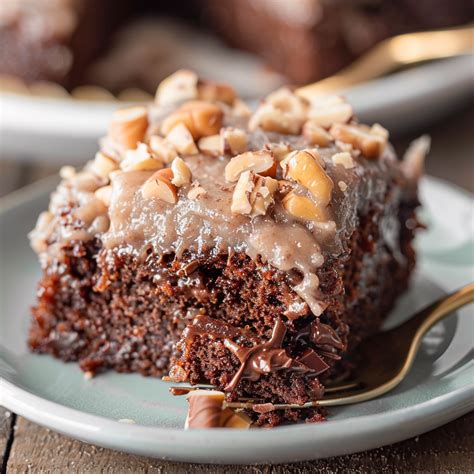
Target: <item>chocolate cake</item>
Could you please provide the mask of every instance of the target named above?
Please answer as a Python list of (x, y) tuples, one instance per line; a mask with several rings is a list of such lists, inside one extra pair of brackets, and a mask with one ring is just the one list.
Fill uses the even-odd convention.
[[(235, 47), (251, 51), (263, 58), (267, 64), (295, 83), (310, 82), (334, 73), (380, 41), (388, 37), (405, 32), (459, 25), (473, 21), (474, 9), (471, 0), (425, 0), (300, 0), (291, 2), (284, 0), (178, 0), (164, 2), (119, 0), (47, 0), (11, 0), (3, 3), (0, 9), (0, 73), (18, 76), (29, 82), (42, 81), (53, 81), (70, 88), (88, 81), (87, 71), (93, 60), (107, 48), (112, 33), (136, 15), (149, 16), (155, 14), (176, 16), (200, 27), (212, 26), (217, 33)], [(141, 67), (132, 73), (130, 61), (109, 75), (122, 77), (118, 82), (122, 84), (129, 77), (148, 76), (140, 83), (132, 82), (126, 87), (136, 87), (156, 81), (156, 67), (144, 71)], [(110, 80), (98, 85), (106, 87)]]
[(50, 0), (46, 1), (10, 0), (2, 3), (0, 10), (0, 73), (21, 77), (27, 82), (47, 81), (56, 82), (69, 88), (80, 83), (84, 69), (104, 48), (108, 37), (130, 9), (125, 0), (107, 1), (81, 0)]
[(299, 404), (322, 397), (327, 380), (343, 377), (350, 368), (359, 341), (376, 331), (399, 295), (405, 290), (416, 259), (411, 243), (416, 229), (417, 181), (427, 143), (418, 142), (404, 161), (398, 160), (388, 140), (388, 133), (381, 125), (359, 125), (349, 104), (340, 97), (315, 97), (309, 102), (287, 87), (271, 93), (252, 114), (227, 85), (201, 80), (191, 71), (179, 71), (159, 85), (154, 104), (117, 110), (96, 157), (78, 172), (68, 166), (61, 170), (62, 180), (29, 238), (44, 268), (29, 335), (29, 346), (35, 352), (51, 354), (65, 361), (78, 361), (82, 369), (91, 375), (107, 369), (168, 377), (177, 383), (208, 384), (223, 392), (228, 402), (248, 398), (259, 400), (260, 412), (248, 413), (256, 423), (274, 425), (284, 420), (322, 420), (322, 413), (316, 409), (270, 410), (273, 403)]
[(443, 0), (304, 0), (290, 2), (285, 0), (231, 0), (224, 2), (217, 0), (205, 0), (208, 16), (218, 32), (233, 45), (253, 52), (264, 58), (272, 67), (281, 72), (296, 83), (304, 84), (331, 75), (347, 65), (382, 40), (395, 35), (415, 31), (448, 27), (467, 23), (474, 18), (474, 4), (468, 0), (456, 0), (447, 2)]

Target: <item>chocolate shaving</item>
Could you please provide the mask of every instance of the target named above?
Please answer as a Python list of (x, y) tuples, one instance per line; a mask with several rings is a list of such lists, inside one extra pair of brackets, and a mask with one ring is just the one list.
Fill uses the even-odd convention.
[(254, 412), (261, 414), (267, 413), (275, 410), (274, 405), (275, 404), (269, 403), (266, 403), (262, 404), (254, 404), (252, 408)]
[(184, 276), (188, 276), (192, 274), (201, 264), (200, 260), (195, 259), (197, 260), (193, 260), (185, 265), (180, 269), (179, 274), (183, 274)]
[(331, 352), (324, 351), (322, 350), (318, 350), (318, 354), (329, 359), (336, 360), (340, 360), (341, 358), (341, 356), (335, 353)]

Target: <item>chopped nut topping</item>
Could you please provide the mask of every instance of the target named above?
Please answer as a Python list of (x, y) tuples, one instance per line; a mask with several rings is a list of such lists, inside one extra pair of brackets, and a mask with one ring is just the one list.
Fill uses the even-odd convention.
[(200, 80), (197, 85), (198, 95), (199, 99), (207, 101), (216, 102), (222, 102), (232, 106), (236, 98), (236, 92), (230, 85), (207, 80)]
[(197, 148), (192, 135), (186, 126), (182, 123), (178, 123), (175, 127), (171, 129), (166, 137), (167, 141), (174, 146), (174, 147), (179, 153), (184, 154), (190, 155), (199, 153), (199, 150)]
[(281, 142), (279, 143), (273, 143), (265, 144), (265, 149), (271, 151), (275, 157), (278, 163), (279, 162), (280, 162), (288, 156), (288, 155), (292, 150), (292, 149), (291, 145), (287, 142)]
[(335, 140), (335, 144), (339, 150), (350, 153), (353, 157), (359, 156), (361, 154), (360, 150), (355, 149), (350, 143), (346, 143), (340, 140)]
[(159, 170), (155, 173), (143, 184), (141, 189), (142, 195), (145, 199), (150, 199), (157, 198), (169, 203), (174, 204), (177, 202), (177, 188), (171, 181), (173, 178), (173, 171), (169, 168)]
[(389, 136), (389, 134), (388, 130), (384, 128), (384, 127), (377, 123), (374, 123), (370, 129), (370, 133), (373, 135), (377, 135), (385, 139), (386, 140), (388, 140)]
[(307, 118), (307, 110), (308, 106), (305, 100), (297, 96), (287, 88), (282, 88), (267, 96), (265, 100), (257, 109), (249, 121), (249, 128), (253, 130), (259, 127), (266, 131), (270, 131), (289, 134), (300, 134), (303, 123)]
[(109, 207), (111, 199), (112, 190), (112, 186), (108, 185), (100, 188), (95, 191), (95, 197), (99, 199), (101, 201), (108, 207)]
[(113, 159), (101, 152), (97, 152), (94, 159), (89, 168), (93, 173), (102, 178), (107, 179), (112, 171), (119, 169), (118, 163)]
[(51, 234), (54, 216), (51, 212), (47, 211), (42, 211), (38, 217), (34, 230), (31, 231), (29, 235), (32, 247), (35, 252), (40, 253), (46, 251), (48, 246), (48, 240)]
[(195, 72), (187, 70), (179, 70), (161, 82), (157, 90), (155, 100), (158, 105), (165, 105), (187, 100), (198, 99), (214, 102), (222, 102), (232, 106), (236, 97), (235, 91), (230, 85), (213, 81), (201, 80)]
[(107, 210), (107, 206), (105, 204), (102, 200), (96, 197), (89, 200), (85, 203), (75, 209), (74, 214), (75, 218), (82, 220), (85, 224), (90, 224), (99, 216), (106, 214)]
[(327, 128), (331, 127), (334, 123), (347, 123), (353, 115), (353, 110), (350, 104), (344, 101), (343, 97), (335, 96), (331, 96), (312, 101), (309, 116), (313, 123), (322, 127)]
[(120, 164), (120, 166), (123, 171), (133, 171), (156, 170), (163, 168), (163, 162), (151, 154), (150, 150), (146, 144), (140, 143), (135, 150), (127, 150), (125, 156), (124, 160)]
[(70, 179), (74, 177), (76, 173), (76, 171), (74, 167), (70, 166), (64, 166), (60, 168), (59, 174), (62, 179)]
[(289, 192), (293, 189), (293, 184), (291, 181), (285, 180), (279, 180), (278, 183), (278, 189), (280, 193), (281, 194), (285, 194)]
[(333, 183), (329, 176), (327, 175), (319, 161), (316, 150), (304, 150), (293, 152), (284, 160), (280, 164), (283, 170), (283, 174), (284, 178), (290, 178), (309, 190), (315, 198), (318, 204), (324, 207), (328, 205), (331, 198)]
[(237, 98), (234, 102), (232, 110), (232, 114), (237, 117), (242, 117), (246, 118), (251, 116), (252, 112), (252, 111), (246, 103), (241, 100)]
[(222, 153), (227, 153), (232, 155), (236, 155), (243, 152), (247, 151), (248, 147), (248, 139), (247, 135), (245, 131), (237, 128), (227, 127), (220, 130), (221, 142), (221, 149)]
[(74, 186), (78, 191), (93, 192), (99, 187), (105, 184), (104, 180), (100, 178), (91, 172), (86, 170), (74, 174), (70, 179)]
[(213, 135), (201, 138), (198, 143), (199, 150), (205, 155), (212, 156), (219, 156), (221, 153), (221, 136), (216, 134), (217, 135)]
[(276, 173), (276, 162), (272, 152), (265, 150), (260, 151), (251, 151), (238, 155), (230, 160), (225, 169), (225, 179), (229, 182), (234, 182), (238, 180), (241, 173), (250, 170), (263, 176), (268, 176), (275, 177)]
[(234, 214), (240, 214), (249, 215), (252, 217), (265, 214), (270, 205), (274, 203), (273, 195), (278, 190), (278, 183), (275, 179), (268, 177), (264, 177), (256, 174), (252, 171), (244, 171), (240, 176), (235, 188), (232, 199), (231, 210)]
[(316, 145), (324, 147), (328, 145), (332, 139), (331, 135), (323, 128), (319, 125), (317, 123), (314, 119), (309, 119), (303, 126), (303, 135), (310, 145)]
[(355, 148), (361, 151), (366, 158), (371, 159), (377, 159), (387, 144), (387, 139), (379, 135), (375, 135), (365, 131), (362, 127), (354, 125), (338, 124), (334, 124), (330, 130), (331, 135), (337, 139), (350, 144)]
[(180, 187), (191, 182), (192, 176), (191, 170), (189, 168), (186, 164), (181, 158), (177, 157), (174, 160), (171, 165), (171, 169), (173, 174), (173, 178), (171, 181), (171, 183), (178, 187)]
[(346, 191), (348, 187), (346, 183), (343, 181), (339, 181), (338, 184), (338, 186), (342, 192), (345, 192)]
[(155, 98), (156, 103), (160, 105), (165, 105), (175, 103), (181, 101), (195, 99), (198, 97), (198, 77), (196, 73), (188, 70), (179, 70), (162, 81), (158, 87)]
[(333, 155), (331, 158), (332, 161), (335, 166), (340, 165), (347, 169), (351, 169), (354, 168), (355, 164), (354, 160), (349, 152), (341, 152)]
[(114, 113), (109, 130), (109, 137), (116, 143), (125, 150), (130, 149), (134, 149), (137, 145), (137, 143), (143, 141), (148, 125), (148, 115), (146, 107), (138, 106), (118, 110)]
[(165, 139), (161, 137), (155, 135), (150, 137), (149, 144), (150, 148), (155, 156), (156, 156), (160, 159), (167, 164), (171, 163), (177, 155), (177, 152), (173, 145)]
[(161, 129), (162, 133), (166, 135), (178, 124), (184, 124), (191, 133), (194, 139), (197, 140), (202, 137), (211, 135), (218, 134), (222, 126), (223, 114), (222, 110), (217, 105), (201, 101), (191, 101), (185, 103), (178, 109), (167, 117), (163, 122)]
[(408, 179), (417, 180), (423, 175), (425, 159), (430, 150), (431, 138), (427, 135), (423, 135), (412, 142), (403, 157), (403, 160), (401, 164), (402, 169)]
[(192, 200), (194, 200), (198, 199), (202, 196), (203, 196), (207, 193), (206, 189), (199, 185), (200, 184), (196, 181), (192, 183), (192, 185), (191, 189), (188, 193), (187, 197)]
[(327, 220), (327, 214), (325, 210), (315, 204), (310, 198), (296, 194), (294, 191), (290, 191), (282, 200), (282, 204), (286, 211), (295, 217), (299, 219), (314, 221), (318, 221), (318, 222)]

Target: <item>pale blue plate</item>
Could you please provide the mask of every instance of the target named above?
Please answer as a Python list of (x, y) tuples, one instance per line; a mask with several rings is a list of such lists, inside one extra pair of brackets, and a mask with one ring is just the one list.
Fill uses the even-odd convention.
[[(466, 308), (433, 328), (424, 341), (414, 366), (406, 380), (392, 392), (376, 400), (356, 405), (331, 409), (328, 421), (322, 424), (289, 426), (272, 429), (183, 431), (187, 405), (183, 398), (169, 396), (166, 383), (156, 379), (110, 373), (86, 381), (76, 364), (65, 364), (46, 356), (31, 355), (25, 345), (30, 306), (33, 302), (39, 270), (35, 255), (29, 248), (26, 235), (33, 226), (38, 213), (45, 208), (53, 183), (49, 182), (35, 186), (4, 199), (0, 219), (0, 404), (33, 421), (73, 437), (109, 448), (150, 456), (181, 461), (227, 463), (287, 462), (339, 455), (370, 449), (418, 435), (460, 416), (473, 408), (474, 365), (472, 361), (473, 324), (472, 307)], [(419, 264), (410, 289), (389, 319), (388, 325), (395, 325), (425, 304), (447, 291), (453, 290), (473, 280), (474, 256), (473, 201), (471, 196), (437, 180), (427, 179), (422, 183), (423, 217), (430, 227), (418, 238)], [(120, 419), (133, 419), (137, 424), (121, 424)]]

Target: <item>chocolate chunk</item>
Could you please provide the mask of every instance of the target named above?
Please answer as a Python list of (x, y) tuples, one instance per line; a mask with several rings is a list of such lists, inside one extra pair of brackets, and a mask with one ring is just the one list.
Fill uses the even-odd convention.
[(188, 398), (189, 409), (185, 427), (189, 429), (200, 428), (207, 428), (220, 427), (223, 408), (224, 395), (220, 392), (195, 391)]
[(318, 375), (324, 372), (329, 369), (329, 365), (312, 349), (308, 348), (296, 360), (310, 369), (314, 373), (311, 375)]
[(188, 397), (188, 401), (189, 405), (185, 428), (189, 429), (210, 428), (223, 428), (246, 429), (250, 427), (251, 421), (249, 417), (242, 412), (237, 412), (229, 408), (224, 408), (224, 394), (218, 391), (198, 390), (191, 393)]

